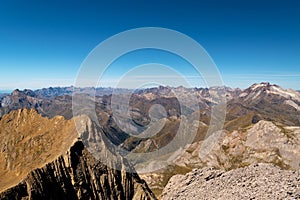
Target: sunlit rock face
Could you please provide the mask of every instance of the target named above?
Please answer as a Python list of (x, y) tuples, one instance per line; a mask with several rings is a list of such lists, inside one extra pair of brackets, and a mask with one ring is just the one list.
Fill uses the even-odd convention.
[[(51, 119), (45, 118), (40, 115), (34, 110), (28, 110), (24, 109), (10, 112), (8, 115), (4, 115), (0, 122), (0, 157), (1, 163), (0, 173), (1, 177), (0, 184), (0, 199), (108, 199), (156, 199), (146, 183), (135, 173), (128, 173), (125, 169), (130, 166), (120, 155), (117, 164), (122, 165), (124, 170), (119, 171), (111, 168), (105, 165), (98, 160), (89, 152), (78, 138), (78, 134), (73, 120), (66, 120), (62, 117), (58, 116)], [(91, 122), (87, 116), (79, 116), (73, 119), (78, 120), (87, 124), (81, 131), (96, 130), (102, 129), (93, 129), (89, 126), (97, 126)], [(103, 145), (103, 149), (107, 148)]]

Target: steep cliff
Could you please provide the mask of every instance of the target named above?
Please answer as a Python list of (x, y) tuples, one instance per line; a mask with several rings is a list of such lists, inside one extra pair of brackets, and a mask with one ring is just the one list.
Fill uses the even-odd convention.
[[(108, 199), (156, 199), (145, 182), (135, 173), (128, 173), (125, 169), (130, 166), (126, 161), (119, 156), (116, 164), (121, 165), (123, 170), (118, 171), (105, 165), (98, 160), (89, 152), (78, 138), (74, 122), (61, 117), (57, 117), (50, 119), (41, 117), (35, 110), (24, 110), (12, 111), (10, 114), (3, 117), (0, 122), (0, 135), (1, 139), (0, 150), (0, 155), (1, 165), (0, 172), (1, 176), (0, 183), (0, 199)], [(96, 126), (85, 115), (75, 118), (86, 125), (84, 131), (98, 131), (102, 129), (98, 128), (93, 130), (90, 126)]]

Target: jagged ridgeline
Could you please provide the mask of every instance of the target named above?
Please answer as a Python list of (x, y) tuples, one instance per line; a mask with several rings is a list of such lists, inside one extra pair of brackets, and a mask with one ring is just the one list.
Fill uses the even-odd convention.
[[(33, 109), (19, 109), (4, 115), (0, 121), (0, 199), (108, 199), (156, 199), (146, 183), (135, 173), (129, 173), (124, 170), (119, 171), (108, 167), (97, 160), (86, 150), (83, 144), (78, 138), (78, 134), (73, 120), (66, 120), (62, 116), (57, 116), (51, 119), (43, 117)], [(84, 125), (93, 124), (87, 116), (78, 116), (74, 120), (80, 120)], [(124, 169), (131, 166), (119, 156), (116, 164), (124, 166)], [(91, 129), (86, 126), (86, 131)]]
[[(202, 88), (164, 87), (151, 88), (132, 91), (124, 89), (118, 89), (114, 91), (110, 88), (48, 88), (34, 91), (28, 90), (16, 90), (10, 94), (0, 95), (0, 101), (1, 133), (1, 158), (0, 163), (2, 167), (0, 185), (4, 185), (14, 180), (17, 184), (24, 180), (29, 172), (37, 168), (43, 168), (45, 163), (51, 163), (60, 156), (70, 154), (71, 147), (76, 143), (67, 136), (68, 131), (57, 129), (66, 125), (60, 125), (55, 128), (46, 128), (52, 126), (42, 123), (42, 120), (54, 123), (62, 116), (66, 119), (71, 119), (73, 115), (72, 110), (72, 92), (76, 90), (78, 95), (84, 95), (85, 99), (95, 102), (95, 111), (98, 120), (95, 124), (101, 128), (101, 132), (116, 146), (134, 153), (152, 152), (165, 146), (172, 140), (177, 132), (183, 115), (187, 118), (200, 115), (198, 130), (193, 142), (188, 148), (183, 150), (183, 154), (177, 157), (165, 168), (158, 171), (139, 175), (144, 179), (155, 194), (159, 196), (170, 178), (176, 174), (185, 174), (194, 168), (213, 167), (224, 170), (230, 170), (261, 162), (272, 163), (283, 169), (298, 169), (300, 154), (299, 148), (300, 140), (300, 92), (289, 89), (284, 89), (279, 86), (266, 83), (255, 84), (244, 90), (225, 87)], [(116, 123), (111, 106), (112, 92), (119, 95), (131, 92), (130, 104), (132, 121), (125, 125), (140, 127), (146, 126), (152, 120), (148, 113), (152, 105), (159, 104), (165, 109), (165, 113), (157, 112), (159, 121), (165, 122), (165, 126), (156, 134), (149, 138), (141, 138), (130, 135)], [(221, 91), (225, 92), (227, 102), (226, 117), (223, 129), (216, 133), (220, 134), (220, 139), (206, 157), (198, 157), (211, 120), (212, 106), (217, 104), (216, 100)], [(8, 124), (15, 122), (19, 109), (34, 108), (40, 115), (37, 120), (28, 122), (28, 127), (21, 130), (21, 126), (8, 126), (2, 121), (11, 116), (11, 121), (7, 120)], [(49, 135), (57, 132), (59, 141), (52, 143)], [(186, 105), (183, 109), (176, 97), (187, 100)], [(197, 97), (197, 104), (188, 101), (192, 95)], [(200, 107), (200, 113), (192, 113), (195, 107)], [(97, 94), (94, 101), (92, 96), (86, 96), (93, 93)], [(21, 156), (23, 151), (29, 157)], [(71, 123), (62, 118), (64, 123)], [(76, 188), (86, 188), (77, 185)], [(29, 163), (39, 164), (33, 166)], [(69, 169), (73, 168), (65, 164)], [(24, 144), (27, 148), (22, 149)], [(68, 163), (66, 160), (64, 156), (64, 162)], [(67, 146), (67, 149), (60, 149)], [(112, 191), (105, 194), (112, 194)], [(60, 143), (65, 140), (65, 144)], [(43, 131), (40, 135), (39, 131)]]

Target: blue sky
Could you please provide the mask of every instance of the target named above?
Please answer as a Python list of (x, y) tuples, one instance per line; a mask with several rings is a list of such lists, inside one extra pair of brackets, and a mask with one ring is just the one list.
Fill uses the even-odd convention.
[[(255, 82), (267, 81), (278, 84), (286, 88), (300, 89), (300, 1), (294, 0), (279, 1), (275, 0), (263, 1), (253, 0), (235, 1), (231, 0), (189, 1), (160, 0), (146, 1), (78, 1), (74, 0), (64, 1), (54, 0), (50, 1), (26, 0), (28, 1), (2, 0), (0, 4), (0, 90), (8, 90), (16, 88), (39, 88), (53, 86), (65, 86), (74, 84), (76, 76), (81, 64), (90, 51), (103, 40), (118, 33), (129, 29), (141, 27), (163, 27), (179, 31), (191, 37), (201, 44), (210, 55), (218, 67), (225, 85), (244, 88)], [(105, 77), (103, 85), (107, 87), (110, 83), (109, 80), (116, 80), (133, 65), (151, 62), (166, 63), (171, 63), (174, 68), (187, 76), (195, 78), (191, 70), (174, 56), (172, 58), (167, 54), (155, 51), (147, 51), (130, 55), (125, 59), (120, 59)]]

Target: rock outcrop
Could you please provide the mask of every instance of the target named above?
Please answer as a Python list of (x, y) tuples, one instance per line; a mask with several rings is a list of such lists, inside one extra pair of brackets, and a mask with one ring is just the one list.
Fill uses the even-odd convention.
[(202, 141), (197, 143), (192, 144), (187, 151), (174, 161), (178, 166), (193, 168), (212, 167), (220, 169), (228, 170), (250, 165), (250, 164), (261, 163), (272, 163), (284, 169), (299, 169), (300, 163), (299, 164), (300, 156), (300, 127), (292, 126), (286, 126), (267, 121), (262, 120), (257, 123), (243, 130), (236, 130), (231, 132), (221, 131), (219, 139), (216, 143), (210, 144), (214, 146), (211, 151), (205, 156), (201, 157), (201, 149)]
[(0, 199), (20, 199), (24, 198), (33, 199), (121, 199), (155, 199), (155, 198), (145, 182), (140, 179), (138, 175), (112, 169), (102, 164), (86, 151), (82, 142), (78, 141), (72, 146), (68, 152), (42, 167), (31, 171), (23, 181), (17, 185), (5, 191), (0, 194)]
[[(57, 117), (50, 119), (41, 117), (35, 110), (28, 110), (24, 109), (11, 112), (0, 120), (0, 135), (1, 139), (0, 146), (0, 153), (1, 165), (0, 172), (1, 176), (0, 185), (0, 199), (121, 199), (156, 199), (146, 183), (135, 173), (128, 173), (125, 169), (131, 166), (119, 156), (118, 163), (123, 170), (116, 170), (102, 163), (98, 160), (87, 150), (78, 136), (73, 120), (65, 120), (63, 117)], [(87, 116), (78, 116), (74, 120), (79, 120), (86, 125), (84, 131), (97, 131), (102, 130), (89, 127), (94, 126)]]
[[(215, 143), (207, 143), (211, 148), (207, 155), (202, 156), (202, 150), (203, 140), (192, 144), (184, 150), (182, 154), (174, 159), (170, 166), (164, 169), (149, 174), (141, 175), (147, 182), (149, 186), (153, 191), (162, 190), (171, 176), (178, 174), (184, 174), (190, 171), (194, 168), (201, 168), (210, 167), (226, 171), (259, 163), (268, 163), (273, 164), (283, 169), (287, 169), (298, 170), (300, 167), (300, 127), (294, 126), (286, 126), (278, 123), (274, 123), (269, 121), (262, 120), (257, 123), (243, 129), (232, 131), (228, 131), (224, 130), (219, 132), (220, 136)], [(159, 191), (155, 194), (159, 197)]]
[(281, 200), (285, 199), (290, 200), (300, 199), (300, 171), (293, 171), (283, 170), (271, 164), (257, 164), (246, 167), (233, 170), (227, 172), (219, 170), (215, 170), (211, 168), (195, 169), (191, 172), (185, 175), (176, 175), (172, 177), (163, 191), (162, 200), (174, 200), (178, 199), (183, 200), (201, 200), (214, 199), (219, 200), (223, 199), (232, 200), (266, 199)]

